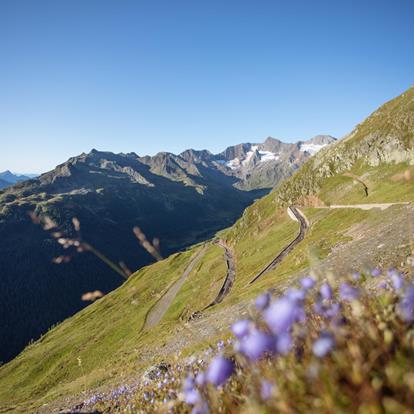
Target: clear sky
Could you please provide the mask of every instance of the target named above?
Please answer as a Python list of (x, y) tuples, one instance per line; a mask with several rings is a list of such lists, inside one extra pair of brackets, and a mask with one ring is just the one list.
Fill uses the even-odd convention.
[(9, 169), (20, 172), (44, 172), (72, 156), (94, 148), (119, 152), (136, 152), (141, 155), (163, 151), (179, 152), (187, 148), (207, 148), (216, 153), (231, 144), (249, 141), (261, 141), (269, 135), (288, 141), (309, 138), (319, 133), (343, 136), (379, 105), (402, 92), (414, 83), (414, 0), (341, 1), (297, 0), (187, 0), (49, 0), (0, 0), (0, 170)]

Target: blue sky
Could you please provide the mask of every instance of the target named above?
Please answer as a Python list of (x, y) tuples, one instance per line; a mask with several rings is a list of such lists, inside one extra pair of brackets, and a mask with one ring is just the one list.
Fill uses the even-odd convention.
[(207, 148), (216, 153), (231, 144), (249, 141), (261, 141), (269, 135), (288, 141), (308, 138), (320, 133), (343, 136), (379, 105), (402, 92), (414, 83), (414, 2), (410, 0), (343, 1), (293, 0), (287, 1), (241, 0), (141, 1), (74, 0), (44, 1), (0, 0), (0, 171), (6, 169), (23, 172), (40, 172), (49, 170), (69, 157), (94, 148), (119, 152), (136, 152), (141, 155), (163, 151), (179, 152), (187, 148)]

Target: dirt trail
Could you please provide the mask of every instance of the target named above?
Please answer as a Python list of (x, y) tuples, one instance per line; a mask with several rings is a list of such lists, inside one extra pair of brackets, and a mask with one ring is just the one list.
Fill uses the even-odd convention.
[(285, 247), (275, 258), (254, 277), (249, 283), (250, 285), (259, 279), (259, 278), (272, 269), (286, 256), (290, 253), (297, 244), (304, 239), (305, 234), (306, 230), (309, 226), (309, 223), (304, 214), (296, 207), (290, 206), (288, 209), (288, 213), (290, 218), (299, 222), (300, 224), (300, 229), (298, 234), (296, 238)]
[(215, 305), (221, 302), (224, 298), (230, 291), (233, 285), (235, 277), (235, 264), (234, 257), (229, 247), (225, 243), (224, 241), (220, 240), (216, 244), (220, 246), (225, 250), (224, 256), (226, 261), (227, 267), (227, 272), (226, 277), (222, 286), (218, 294), (214, 300), (206, 308), (206, 309)]
[(159, 323), (173, 301), (182, 286), (187, 278), (190, 274), (194, 267), (199, 261), (205, 253), (208, 245), (204, 245), (193, 257), (189, 264), (182, 275), (179, 280), (174, 283), (160, 299), (155, 304), (148, 313), (146, 317), (144, 328), (145, 329), (151, 328)]
[(406, 205), (410, 203), (411, 202), (395, 202), (393, 203), (377, 203), (361, 204), (339, 205), (334, 205), (319, 207), (314, 207), (316, 208), (333, 209), (354, 208), (366, 210), (377, 208), (384, 210), (394, 205)]

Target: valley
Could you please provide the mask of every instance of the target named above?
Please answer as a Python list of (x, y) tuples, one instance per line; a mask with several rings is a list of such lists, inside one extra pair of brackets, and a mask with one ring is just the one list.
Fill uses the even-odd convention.
[[(235, 320), (254, 316), (253, 299), (263, 292), (271, 292), (276, 297), (281, 296), (304, 276), (311, 275), (318, 283), (373, 269), (400, 268), (407, 281), (413, 278), (414, 190), (413, 169), (414, 157), (414, 87), (382, 106), (343, 139), (319, 151), (291, 176), (248, 207), (232, 226), (219, 230), (202, 241), (172, 254), (163, 260), (146, 266), (136, 272), (121, 286), (52, 329), (11, 361), (0, 368), (0, 412), (29, 412), (46, 413), (71, 408), (98, 392), (107, 393), (121, 384), (140, 382), (145, 371), (156, 364), (188, 360), (209, 347), (214, 348), (217, 341), (230, 339), (228, 328)], [(82, 371), (77, 363), (82, 360)]]
[[(289, 144), (269, 137), (262, 143), (247, 143), (233, 146), (216, 155), (208, 151), (187, 150), (178, 155), (164, 152), (152, 156), (139, 156), (134, 153), (116, 154), (94, 150), (72, 158), (37, 178), (14, 176), (9, 172), (3, 174), (15, 183), (0, 191), (0, 264), (3, 274), (0, 284), (0, 309), (2, 317), (0, 332), (0, 361), (6, 362), (16, 355), (31, 340), (36, 339), (51, 327), (85, 307), (88, 303), (80, 299), (84, 293), (98, 290), (106, 294), (122, 284), (124, 278), (88, 252), (80, 254), (73, 248), (66, 249), (59, 245), (51, 234), (32, 222), (30, 216), (33, 212), (40, 218), (51, 220), (56, 224), (55, 233), (65, 234), (69, 240), (76, 233), (71, 219), (75, 217), (81, 225), (81, 236), (106, 261), (126, 269), (128, 274), (154, 261), (153, 257), (141, 247), (131, 229), (138, 226), (150, 241), (155, 238), (161, 240), (161, 253), (165, 256), (212, 237), (217, 231), (231, 225), (248, 205), (268, 192), (282, 179), (290, 175), (318, 150), (336, 140), (331, 136), (317, 136), (310, 140)], [(57, 259), (60, 264), (51, 263)]]

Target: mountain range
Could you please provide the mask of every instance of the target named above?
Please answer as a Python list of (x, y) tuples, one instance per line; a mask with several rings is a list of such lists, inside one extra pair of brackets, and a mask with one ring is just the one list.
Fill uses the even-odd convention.
[(37, 176), (36, 174), (30, 174), (26, 175), (22, 174), (15, 174), (8, 170), (1, 172), (0, 173), (0, 189), (1, 189), (5, 188), (22, 181), (28, 180)]
[[(330, 281), (363, 269), (400, 267), (406, 278), (412, 277), (413, 252), (412, 247), (412, 224), (414, 220), (414, 86), (401, 95), (382, 106), (344, 138), (328, 146), (311, 157), (288, 178), (278, 183), (270, 192), (253, 202), (233, 225), (216, 233), (214, 238), (190, 246), (136, 272), (121, 286), (52, 329), (13, 360), (0, 368), (0, 401), (5, 411), (47, 413), (75, 407), (82, 409), (86, 388), (99, 397), (100, 411), (123, 384), (134, 384), (156, 364), (166, 369), (178, 360), (192, 360), (194, 352), (214, 347), (234, 320), (254, 315), (252, 300), (260, 293), (270, 291), (277, 295), (286, 291), (306, 274), (322, 280), (327, 274)], [(251, 181), (254, 171), (246, 173), (247, 165), (264, 165), (263, 157), (275, 160), (278, 155), (277, 147), (243, 144), (216, 156), (192, 151), (186, 156), (159, 155), (157, 161), (145, 160), (148, 171), (127, 160), (137, 161), (137, 155), (111, 155), (95, 151), (69, 161), (35, 182), (20, 184), (1, 194), (9, 200), (3, 207), (10, 216), (15, 204), (29, 203), (44, 197), (45, 205), (37, 200), (37, 209), (58, 221), (61, 216), (49, 206), (48, 192), (58, 185), (73, 197), (98, 191), (102, 186), (102, 164), (116, 182), (141, 183), (140, 187), (151, 190), (161, 186), (154, 171), (169, 174), (168, 181), (204, 198), (197, 209), (204, 205), (211, 190), (211, 177), (224, 176), (227, 187), (219, 196), (224, 199), (251, 192), (238, 189), (253, 186), (261, 189), (263, 184)], [(310, 151), (319, 149), (319, 138), (313, 142), (299, 145), (288, 158), (295, 162), (305, 144)], [(125, 199), (115, 206), (125, 215), (125, 207), (132, 199)], [(96, 178), (86, 186), (81, 174), (86, 172)], [(87, 191), (73, 194), (72, 180)], [(104, 194), (116, 192), (117, 185), (105, 187)], [(201, 159), (192, 163), (194, 170), (182, 160)], [(98, 198), (93, 198), (87, 209), (96, 206)], [(111, 244), (111, 254), (123, 240)], [(216, 165), (214, 173), (202, 163)], [(102, 208), (98, 213), (101, 219), (108, 210)], [(100, 227), (96, 220), (88, 232)], [(82, 267), (82, 274), (89, 276), (89, 269)], [(201, 225), (196, 219), (190, 226)], [(60, 280), (61, 275), (58, 271), (54, 277)], [(120, 193), (129, 187), (121, 186)]]
[[(205, 150), (199, 151), (190, 149), (178, 155), (162, 152), (154, 156), (139, 156), (135, 153), (117, 154), (93, 150), (70, 159), (53, 170), (33, 179), (23, 181), (7, 171), (3, 176), (20, 182), (0, 192), (0, 266), (2, 273), (0, 284), (0, 313), (2, 318), (0, 332), (0, 360), (7, 361), (18, 353), (31, 339), (35, 339), (53, 325), (87, 305), (81, 298), (84, 293), (97, 289), (106, 293), (123, 283), (122, 277), (89, 253), (77, 254), (69, 261), (66, 250), (28, 216), (31, 212), (54, 221), (61, 232), (71, 237), (75, 234), (72, 220), (75, 216), (81, 224), (82, 237), (116, 264), (120, 263), (133, 271), (155, 260), (148, 252), (141, 248), (132, 230), (135, 226), (139, 226), (149, 239), (158, 238), (161, 242), (161, 253), (167, 255), (213, 236), (215, 232), (233, 223), (248, 205), (265, 194), (282, 179), (289, 176), (317, 151), (336, 140), (329, 136), (317, 136), (308, 141), (289, 144), (270, 137), (258, 144), (246, 143), (230, 147), (218, 155)], [(61, 264), (52, 263), (52, 259), (60, 258)]]

